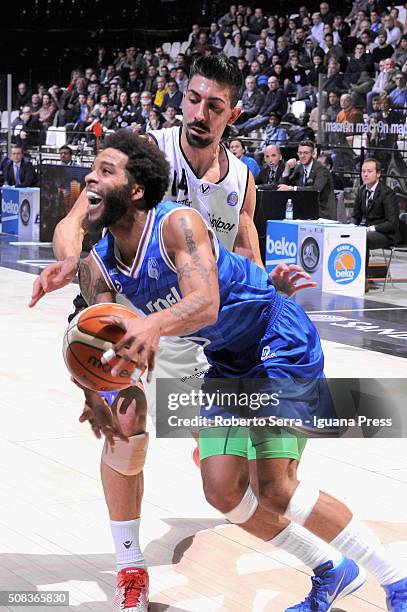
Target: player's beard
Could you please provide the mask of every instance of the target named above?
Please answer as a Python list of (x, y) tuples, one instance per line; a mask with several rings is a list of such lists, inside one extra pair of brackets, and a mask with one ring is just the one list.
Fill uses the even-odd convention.
[(104, 228), (112, 226), (116, 223), (126, 214), (129, 209), (132, 191), (132, 187), (130, 183), (129, 183), (120, 188), (116, 187), (106, 192), (103, 196), (103, 211), (100, 217), (94, 220), (88, 220), (89, 229), (99, 231)]
[[(186, 138), (189, 145), (194, 148), (205, 148), (209, 146), (213, 143), (214, 140), (211, 136), (207, 137), (206, 134), (199, 136), (190, 133), (190, 128), (197, 127), (207, 131), (207, 127), (197, 122), (193, 122), (186, 125), (185, 130)], [(205, 133), (209, 134), (209, 130)]]

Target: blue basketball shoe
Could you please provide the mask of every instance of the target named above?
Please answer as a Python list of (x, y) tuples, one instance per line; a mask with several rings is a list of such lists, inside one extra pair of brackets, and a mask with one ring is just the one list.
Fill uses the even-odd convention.
[(407, 578), (401, 580), (383, 587), (386, 593), (386, 599), (387, 609), (391, 612), (401, 612), (407, 611)]
[(341, 599), (352, 593), (363, 585), (366, 579), (366, 573), (353, 561), (345, 557), (334, 569), (331, 560), (321, 565), (314, 570), (315, 575), (311, 578), (312, 582), (312, 589), (304, 601), (285, 610), (285, 612), (328, 612), (332, 610), (333, 605)]

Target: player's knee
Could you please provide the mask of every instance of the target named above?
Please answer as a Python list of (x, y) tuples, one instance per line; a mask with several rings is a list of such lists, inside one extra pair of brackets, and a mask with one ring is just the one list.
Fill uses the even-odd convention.
[(287, 476), (277, 481), (267, 481), (259, 482), (258, 489), (258, 497), (260, 505), (269, 511), (281, 516), (284, 515), (296, 488), (298, 481), (289, 478)]
[(127, 442), (119, 439), (115, 439), (115, 444), (113, 448), (106, 441), (102, 452), (102, 462), (113, 470), (125, 476), (134, 476), (140, 473), (143, 469), (145, 463), (148, 445), (148, 433), (144, 432), (142, 434), (131, 436)]
[(239, 505), (244, 495), (247, 488), (247, 480), (243, 481), (239, 479), (226, 479), (220, 478), (207, 480), (203, 477), (203, 488), (206, 500), (209, 504), (220, 512), (224, 514), (229, 512)]

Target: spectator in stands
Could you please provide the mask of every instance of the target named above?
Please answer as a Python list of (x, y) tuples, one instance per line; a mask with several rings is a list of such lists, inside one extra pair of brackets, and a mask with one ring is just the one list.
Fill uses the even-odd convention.
[(334, 18), (334, 16), (330, 9), (330, 6), (328, 2), (321, 2), (319, 6), (319, 10), (323, 23), (332, 26)]
[(321, 14), (319, 12), (315, 12), (312, 16), (313, 25), (311, 29), (311, 34), (313, 38), (319, 46), (323, 43), (324, 31), (324, 23), (322, 20)]
[(379, 30), (380, 30), (382, 26), (380, 18), (378, 13), (375, 9), (375, 11), (371, 11), (369, 16), (371, 24), (370, 29), (373, 34), (377, 34)]
[(164, 102), (164, 98), (168, 91), (166, 80), (163, 76), (157, 76), (156, 83), (156, 88), (153, 103), (154, 106), (160, 109), (162, 108)]
[(370, 77), (367, 72), (362, 71), (358, 80), (356, 84), (351, 84), (350, 89), (354, 106), (363, 110), (366, 108), (366, 94), (369, 95), (374, 84), (374, 79)]
[(394, 49), (393, 46), (387, 43), (387, 34), (385, 30), (381, 30), (378, 34), (375, 41), (377, 46), (373, 49), (372, 53), (372, 57), (374, 62), (376, 66), (379, 66), (381, 60), (383, 60), (387, 58), (391, 58), (394, 53)]
[(272, 112), (276, 113), (281, 117), (287, 112), (287, 98), (283, 90), (279, 86), (278, 80), (274, 75), (268, 78), (268, 86), (269, 90), (266, 96), (263, 104), (259, 111), (258, 115), (244, 122), (237, 127), (235, 126), (230, 126), (233, 128), (241, 135), (247, 135), (250, 131), (264, 127), (268, 123), (269, 117)]
[(152, 108), (149, 113), (148, 118), (146, 123), (145, 132), (147, 133), (151, 131), (161, 129), (164, 121), (164, 118), (158, 108)]
[(393, 17), (394, 23), (395, 26), (402, 30), (404, 25), (399, 20), (399, 11), (398, 7), (394, 6), (392, 6), (390, 10), (390, 16)]
[(30, 105), (32, 112), (32, 116), (37, 118), (38, 120), (38, 116), (42, 103), (41, 98), (38, 93), (33, 93), (31, 97), (31, 101), (29, 105)]
[(357, 225), (363, 225), (367, 227), (366, 238), (366, 269), (368, 268), (370, 249), (384, 248), (396, 243), (400, 240), (399, 225), (399, 208), (395, 192), (381, 180), (381, 163), (374, 159), (369, 159), (363, 163), (361, 172), (363, 185), (359, 188), (355, 200), (352, 218), (352, 222)]
[(348, 24), (344, 20), (340, 13), (335, 13), (332, 28), (332, 32), (334, 33), (336, 32), (339, 36), (341, 44), (344, 45), (349, 37), (350, 32), (350, 28)]
[(216, 53), (220, 53), (224, 47), (226, 43), (225, 37), (216, 22), (212, 22), (210, 25), (210, 30), (208, 38), (208, 43)]
[(396, 73), (395, 78), (396, 88), (390, 92), (390, 97), (393, 110), (397, 110), (401, 120), (403, 116), (405, 118), (407, 106), (407, 79), (405, 75), (401, 73)]
[(250, 67), (249, 69), (248, 63), (245, 57), (242, 57), (238, 58), (237, 63), (238, 67), (242, 74), (243, 79), (244, 79), (248, 76), (250, 72)]
[(271, 112), (269, 119), (269, 123), (265, 129), (263, 133), (263, 138), (259, 146), (260, 151), (264, 151), (264, 150), (268, 145), (275, 144), (281, 146), (285, 144), (287, 140), (287, 132), (285, 128), (280, 127), (281, 120), (278, 114)]
[(392, 58), (397, 65), (397, 66), (402, 67), (405, 62), (407, 58), (407, 34), (403, 34), (402, 38), (401, 36), (400, 42), (393, 54)]
[(73, 111), (72, 122), (66, 124), (67, 134), (69, 133), (67, 140), (68, 144), (78, 144), (79, 139), (84, 136), (85, 129), (89, 125), (90, 121), (89, 117), (91, 110), (87, 102), (87, 98), (86, 94), (82, 93), (78, 95), (78, 100), (75, 104)]
[(285, 162), (283, 161), (280, 149), (277, 145), (268, 145), (264, 150), (264, 162), (259, 173), (256, 178), (255, 182), (259, 185), (267, 184), (273, 186), (276, 190), (285, 168)]
[(157, 88), (157, 67), (152, 64), (148, 67), (147, 71), (147, 75), (144, 82), (144, 90), (150, 91), (154, 95)]
[(246, 51), (245, 47), (243, 45), (241, 33), (237, 32), (232, 38), (227, 41), (225, 45), (223, 50), (224, 54), (228, 57), (233, 57), (237, 58), (245, 55)]
[(328, 169), (315, 159), (315, 144), (311, 141), (306, 140), (301, 142), (298, 148), (298, 153), (300, 164), (297, 163), (297, 159), (293, 158), (287, 161), (281, 179), (281, 183), (278, 188), (279, 191), (296, 190), (294, 191), (317, 190), (319, 193), (319, 197), (320, 217), (329, 219), (336, 220), (336, 201), (334, 191), (333, 179)]
[(341, 44), (334, 44), (334, 38), (332, 33), (326, 33), (324, 36), (324, 45), (323, 50), (325, 53), (324, 60), (324, 64), (327, 66), (332, 58), (339, 63), (341, 71), (345, 69), (348, 61), (345, 53)]
[(286, 78), (284, 82), (284, 90), (287, 95), (292, 93), (296, 95), (300, 88), (305, 86), (307, 83), (307, 79), (305, 71), (303, 67), (299, 63), (298, 55), (297, 57), (296, 55), (291, 57), (288, 68), (286, 70)]
[(339, 71), (339, 65), (335, 60), (330, 60), (327, 70), (327, 79), (323, 86), (323, 92), (329, 95), (330, 92), (334, 90), (337, 92), (342, 93), (346, 92), (348, 89), (344, 81), (343, 75)]
[[(7, 185), (19, 187), (36, 187), (38, 183), (38, 179), (36, 171), (32, 163), (23, 157), (23, 150), (21, 146), (13, 145), (11, 152), (11, 158), (5, 163), (3, 172), (4, 184)], [(23, 110), (28, 107), (24, 106)]]
[(361, 72), (368, 72), (370, 76), (374, 74), (374, 66), (371, 54), (366, 54), (364, 45), (362, 42), (358, 41), (355, 47), (354, 56), (350, 60), (344, 74), (344, 80), (349, 87), (351, 83), (357, 84)]
[(332, 89), (328, 95), (328, 105), (324, 114), (323, 119), (332, 122), (336, 121), (336, 118), (341, 109), (339, 100), (340, 96), (338, 90)]
[(31, 97), (31, 93), (28, 88), (27, 84), (24, 80), (18, 83), (17, 92), (13, 104), (13, 108), (17, 110), (21, 110), (23, 106), (30, 103)]
[[(323, 63), (323, 59), (320, 54), (315, 54), (313, 58), (313, 66), (309, 71), (307, 75), (307, 82), (310, 86), (316, 90), (318, 89), (319, 79), (319, 75), (325, 75), (327, 71), (326, 67)], [(303, 99), (300, 95), (297, 99)]]
[(281, 36), (277, 38), (276, 47), (276, 52), (278, 53), (280, 60), (284, 67), (286, 65), (289, 59), (289, 50), (286, 39), (282, 36)]
[(148, 119), (149, 121), (149, 115), (152, 108), (152, 99), (145, 96), (143, 97), (144, 91), (141, 95), (141, 101), (140, 108), (137, 112), (134, 118), (134, 121), (131, 125), (132, 130), (138, 133), (145, 133)]
[(255, 42), (260, 35), (262, 29), (267, 28), (267, 21), (265, 17), (261, 8), (257, 7), (254, 11), (254, 14), (250, 17), (248, 21), (249, 33), (249, 40)]
[(42, 98), (42, 104), (38, 112), (38, 118), (41, 122), (45, 130), (46, 130), (52, 125), (55, 115), (57, 108), (51, 97), (49, 93), (45, 93)]
[(197, 39), (194, 43), (190, 45), (186, 51), (186, 54), (192, 56), (196, 54), (202, 55), (206, 55), (210, 50), (211, 52), (211, 47), (208, 41), (208, 35), (204, 30), (200, 30)]
[(319, 55), (322, 59), (324, 57), (324, 53), (322, 49), (316, 45), (315, 40), (311, 37), (307, 37), (304, 42), (304, 46), (299, 56), (300, 62), (305, 70), (309, 70), (313, 68), (314, 64), (313, 59), (315, 55)]
[(176, 73), (176, 81), (179, 89), (182, 94), (186, 91), (188, 83), (188, 77), (184, 68), (180, 66), (180, 67), (177, 68)]
[(181, 91), (179, 91), (177, 83), (174, 79), (170, 79), (167, 84), (167, 91), (164, 97), (163, 103), (160, 109), (164, 112), (167, 110), (168, 106), (172, 106), (178, 109), (182, 109), (183, 95)]
[(402, 34), (401, 29), (394, 24), (394, 18), (390, 15), (385, 15), (383, 19), (383, 27), (386, 32), (387, 36), (387, 44), (391, 45), (395, 48), (398, 44), (401, 38)]
[(294, 125), (289, 131), (288, 140), (287, 145), (298, 145), (298, 143), (304, 140), (308, 140), (315, 141), (315, 134), (312, 128), (309, 123), (310, 118), (310, 114), (307, 112), (302, 112), (297, 120), (294, 116)]
[(232, 153), (241, 161), (246, 164), (255, 178), (259, 174), (260, 168), (256, 161), (253, 157), (246, 155), (246, 150), (242, 140), (238, 139), (234, 139), (230, 141), (229, 148)]
[(59, 152), (60, 158), (59, 165), (67, 166), (71, 166), (74, 163), (72, 158), (73, 156), (73, 152), (71, 148), (67, 145), (64, 145), (60, 147)]
[(355, 124), (363, 122), (363, 115), (361, 111), (355, 107), (352, 100), (352, 95), (345, 93), (340, 98), (340, 105), (341, 109), (336, 118), (337, 123), (343, 123), (345, 122)]
[[(236, 22), (237, 13), (237, 9), (236, 5), (230, 5), (228, 12), (219, 19), (218, 24), (222, 31), (223, 32), (231, 33), (233, 24)], [(199, 25), (198, 28), (199, 30)]]
[(257, 116), (261, 107), (264, 102), (265, 97), (264, 93), (257, 85), (255, 77), (248, 75), (245, 80), (245, 88), (242, 95), (241, 102), (241, 113), (236, 123), (239, 124), (253, 117)]
[(3, 185), (4, 181), (4, 171), (9, 159), (6, 153), (0, 152), (0, 187)]
[(25, 153), (30, 148), (39, 146), (44, 140), (43, 135), (44, 135), (42, 123), (37, 118), (32, 116), (31, 106), (25, 105), (22, 109), (21, 114), (13, 122), (11, 126), (12, 130), (12, 142), (22, 148)]
[(369, 115), (372, 111), (372, 98), (377, 95), (387, 94), (394, 89), (395, 85), (393, 78), (395, 74), (395, 65), (393, 60), (389, 57), (380, 61), (379, 66), (379, 73), (369, 93), (367, 93), (367, 112)]
[(162, 126), (164, 128), (168, 128), (176, 126), (180, 126), (182, 125), (182, 121), (176, 117), (178, 110), (179, 109), (171, 105), (168, 105), (166, 109), (164, 117), (165, 117), (165, 120)]
[(131, 67), (129, 71), (129, 75), (126, 84), (126, 91), (130, 94), (133, 92), (141, 92), (144, 88), (144, 81), (140, 76), (138, 71), (136, 67)]

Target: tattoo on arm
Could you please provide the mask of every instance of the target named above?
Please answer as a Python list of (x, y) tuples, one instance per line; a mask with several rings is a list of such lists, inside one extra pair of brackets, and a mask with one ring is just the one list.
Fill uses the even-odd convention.
[(197, 247), (193, 238), (193, 231), (189, 228), (185, 218), (180, 218), (180, 225), (183, 232), (188, 251), (192, 259), (194, 264), (193, 268), (187, 264), (178, 269), (177, 273), (179, 282), (183, 278), (190, 278), (192, 271), (196, 270), (203, 281), (204, 280), (209, 280), (213, 272), (217, 270), (216, 264), (212, 264), (210, 267), (206, 267), (201, 263), (199, 255), (197, 251)]
[[(79, 269), (79, 282), (81, 290), (87, 303), (90, 305), (96, 304), (100, 301), (105, 301), (106, 299), (105, 295), (108, 293), (112, 295), (112, 293), (107, 286), (103, 279), (99, 277), (92, 278), (92, 272), (90, 266), (85, 261), (81, 261)], [(102, 294), (104, 298), (101, 298)]]

